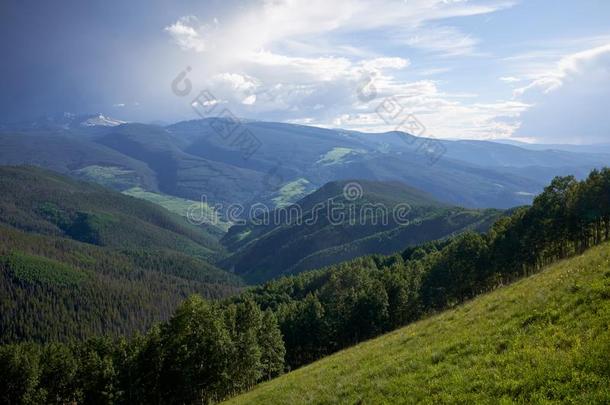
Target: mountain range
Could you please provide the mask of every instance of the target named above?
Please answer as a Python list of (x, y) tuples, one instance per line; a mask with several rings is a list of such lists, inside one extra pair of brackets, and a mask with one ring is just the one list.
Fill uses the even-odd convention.
[(121, 191), (136, 187), (152, 192), (198, 201), (204, 198), (208, 203), (250, 205), (255, 202), (265, 203), (271, 208), (293, 203), (331, 181), (353, 179), (400, 182), (419, 189), (446, 203), (472, 208), (506, 208), (529, 203), (548, 181), (557, 175), (574, 174), (581, 178), (593, 168), (600, 167), (610, 161), (610, 151), (601, 148), (599, 154), (585, 148), (579, 151), (552, 149), (533, 150), (533, 146), (517, 145), (486, 141), (455, 141), (418, 137), (403, 132), (369, 133), (321, 128), (290, 124), (219, 118), (185, 121), (165, 126), (124, 122), (98, 114), (80, 116), (67, 114), (34, 122), (5, 125), (0, 128), (0, 164), (29, 164), (48, 168), (80, 178), (103, 183)]

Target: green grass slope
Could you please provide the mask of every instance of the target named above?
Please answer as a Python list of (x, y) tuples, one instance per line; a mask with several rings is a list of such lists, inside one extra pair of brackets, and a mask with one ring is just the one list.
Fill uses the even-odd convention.
[(610, 244), (606, 243), (580, 256), (560, 262), (535, 275), (489, 293), (460, 306), (333, 355), (264, 384), (245, 394), (232, 399), (229, 404), (251, 404), (348, 403), (352, 404), (439, 403), (610, 403)]
[(152, 192), (138, 187), (135, 187), (122, 191), (123, 194), (149, 201), (161, 206), (169, 211), (187, 219), (190, 208), (197, 207), (195, 212), (203, 218), (209, 218), (211, 221), (202, 223), (201, 226), (219, 239), (223, 236), (230, 227), (231, 223), (223, 220), (216, 211), (205, 202), (190, 200), (165, 194)]

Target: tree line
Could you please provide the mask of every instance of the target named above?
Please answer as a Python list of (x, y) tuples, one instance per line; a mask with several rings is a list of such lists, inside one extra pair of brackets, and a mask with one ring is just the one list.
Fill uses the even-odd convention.
[(3, 346), (0, 350), (0, 401), (8, 403), (68, 402), (103, 403), (199, 403), (214, 402), (248, 389), (256, 383), (311, 362), (323, 356), (412, 322), (430, 313), (454, 306), (479, 294), (538, 271), (545, 265), (581, 252), (608, 239), (610, 231), (610, 168), (591, 172), (587, 179), (579, 182), (572, 176), (555, 178), (529, 206), (511, 210), (484, 234), (471, 232), (407, 249), (392, 256), (368, 256), (327, 268), (269, 282), (219, 302), (209, 302), (194, 296), (184, 301), (170, 320), (152, 328), (147, 334), (127, 340), (91, 339), (83, 343), (38, 345), (25, 343)]

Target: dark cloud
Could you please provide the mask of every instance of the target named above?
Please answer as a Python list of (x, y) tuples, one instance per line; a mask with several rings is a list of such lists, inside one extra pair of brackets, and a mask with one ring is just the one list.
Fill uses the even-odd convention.
[[(154, 101), (166, 88), (181, 62), (181, 55), (162, 30), (167, 23), (185, 14), (203, 10), (208, 2), (202, 1), (134, 0), (127, 1), (109, 0), (88, 1), (72, 0), (40, 1), (25, 0), (5, 0), (0, 7), (0, 107), (0, 121), (22, 120), (62, 111), (82, 112), (105, 111), (116, 103), (148, 103), (150, 108), (139, 118), (152, 118), (163, 108)], [(129, 111), (126, 107), (124, 113), (138, 114), (138, 110)]]

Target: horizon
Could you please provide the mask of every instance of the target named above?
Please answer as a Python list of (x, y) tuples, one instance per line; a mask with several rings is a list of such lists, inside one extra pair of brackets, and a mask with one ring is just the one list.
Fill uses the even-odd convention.
[[(509, 138), (482, 139), (474, 138), (438, 138), (431, 134), (414, 135), (408, 132), (394, 129), (389, 131), (359, 130), (349, 129), (338, 127), (316, 125), (314, 124), (302, 124), (261, 119), (253, 119), (241, 117), (236, 118), (242, 122), (248, 122), (278, 124), (286, 124), (312, 128), (326, 129), (339, 132), (346, 131), (354, 132), (371, 135), (377, 135), (386, 134), (392, 132), (400, 132), (421, 138), (425, 138), (436, 139), (444, 141), (484, 141), (504, 144), (519, 147), (520, 144), (530, 145), (569, 146), (605, 146), (610, 145), (610, 142), (579, 143), (561, 142), (538, 142), (532, 139), (524, 138), (515, 139)], [(7, 125), (18, 125), (28, 123), (36, 122), (43, 119), (56, 118), (59, 116), (89, 117), (98, 116), (114, 120), (114, 117), (102, 112), (88, 113), (76, 113), (65, 111), (64, 112), (44, 115), (30, 121), (25, 121), (3, 122)], [(182, 122), (197, 121), (211, 119), (222, 119), (222, 117), (195, 117), (190, 119), (171, 121), (167, 122), (159, 120), (145, 121), (124, 121), (118, 125), (131, 124), (136, 124), (153, 125), (163, 127), (171, 126)]]

